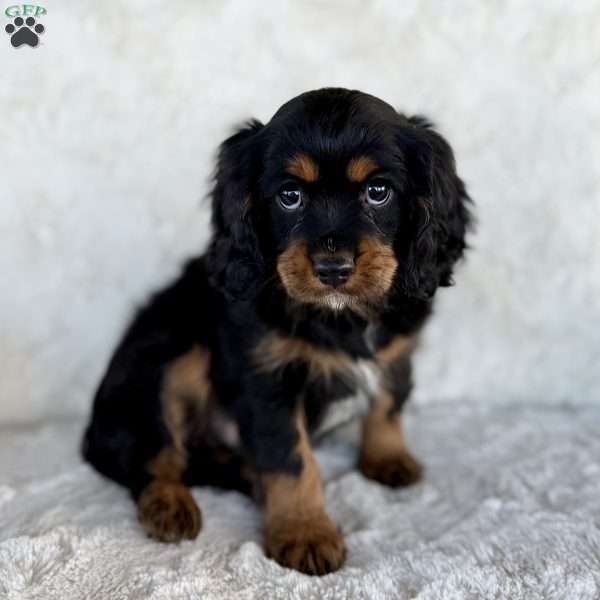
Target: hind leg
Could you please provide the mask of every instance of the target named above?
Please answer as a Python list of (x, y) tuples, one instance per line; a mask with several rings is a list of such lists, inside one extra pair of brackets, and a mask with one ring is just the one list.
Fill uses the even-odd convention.
[(152, 355), (139, 345), (130, 345), (115, 357), (97, 393), (92, 421), (86, 433), (83, 449), (84, 457), (95, 466), (98, 471), (124, 485), (129, 489), (137, 506), (139, 520), (148, 534), (159, 540), (173, 542), (196, 537), (201, 527), (201, 513), (184, 482), (188, 461), (187, 441), (192, 429), (200, 424), (211, 393), (208, 381), (209, 351), (195, 347), (173, 359), (163, 354), (159, 357)]
[(146, 424), (145, 428), (124, 420), (117, 420), (103, 413), (102, 417), (96, 416), (87, 431), (83, 447), (83, 455), (99, 472), (128, 488), (137, 507), (139, 521), (150, 536), (163, 541), (176, 541), (193, 538), (198, 534), (201, 524), (200, 512), (187, 488), (182, 482), (182, 476), (186, 461), (173, 447), (168, 435), (163, 431), (155, 430), (151, 421), (139, 416), (141, 422)]
[(197, 429), (201, 429), (204, 423), (212, 391), (209, 379), (210, 354), (206, 349), (194, 346), (190, 351), (171, 362), (165, 367), (160, 394), (161, 415), (168, 432), (168, 442), (144, 467), (150, 478), (137, 497), (138, 519), (149, 535), (161, 541), (176, 542), (185, 539), (194, 539), (201, 530), (201, 513), (189, 490), (183, 482), (189, 464), (188, 445), (189, 439)]

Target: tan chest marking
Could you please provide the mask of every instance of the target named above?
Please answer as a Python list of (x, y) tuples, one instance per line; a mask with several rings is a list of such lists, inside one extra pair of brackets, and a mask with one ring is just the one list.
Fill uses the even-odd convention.
[(259, 370), (269, 372), (278, 370), (293, 362), (301, 362), (307, 364), (309, 371), (309, 377), (322, 376), (329, 379), (334, 375), (351, 376), (354, 363), (352, 357), (343, 351), (324, 349), (304, 340), (275, 333), (271, 333), (264, 337), (256, 347), (254, 353), (254, 360)]

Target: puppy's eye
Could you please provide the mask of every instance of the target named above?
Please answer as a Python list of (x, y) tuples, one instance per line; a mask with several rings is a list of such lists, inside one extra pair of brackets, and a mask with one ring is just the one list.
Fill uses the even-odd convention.
[(303, 197), (302, 191), (298, 184), (291, 182), (283, 185), (278, 192), (278, 201), (283, 208), (287, 210), (296, 210), (302, 205)]
[(366, 186), (365, 193), (366, 201), (370, 204), (376, 206), (380, 206), (386, 203), (390, 198), (392, 194), (392, 189), (388, 182), (382, 179), (377, 178), (368, 182)]

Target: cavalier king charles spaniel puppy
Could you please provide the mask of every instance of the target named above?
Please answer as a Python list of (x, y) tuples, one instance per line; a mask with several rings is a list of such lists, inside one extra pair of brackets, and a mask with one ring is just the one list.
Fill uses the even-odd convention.
[(425, 118), (405, 116), (377, 97), (347, 89), (328, 88), (302, 94), (283, 105), (266, 125), (253, 119), (221, 144), (212, 193), (212, 238), (205, 254), (188, 262), (179, 278), (158, 293), (137, 313), (115, 351), (96, 393), (92, 417), (83, 442), (83, 456), (100, 472), (130, 489), (141, 523), (148, 534), (166, 543), (195, 538), (201, 530), (201, 513), (188, 486), (215, 485), (255, 495), (264, 510), (264, 543), (267, 555), (283, 565), (312, 575), (338, 570), (345, 558), (344, 539), (327, 513), (321, 479), (311, 446), (311, 436), (335, 403), (361, 390), (369, 396), (369, 407), (363, 416), (357, 468), (368, 478), (394, 488), (417, 481), (422, 470), (404, 442), (400, 414), (411, 389), (411, 357), (438, 287), (451, 285), (453, 267), (465, 250), (465, 233), (470, 223), (469, 198), (456, 170), (452, 149)]

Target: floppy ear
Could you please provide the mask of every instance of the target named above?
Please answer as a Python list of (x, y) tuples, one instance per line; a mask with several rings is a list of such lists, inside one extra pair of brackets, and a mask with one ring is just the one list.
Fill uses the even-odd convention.
[(399, 274), (401, 287), (410, 296), (426, 299), (433, 296), (438, 286), (449, 286), (453, 284), (452, 273), (455, 262), (461, 257), (466, 246), (465, 234), (471, 222), (468, 206), (471, 202), (464, 185), (456, 172), (453, 152), (446, 140), (432, 129), (432, 125), (426, 119), (417, 116), (407, 119), (409, 126), (404, 126), (399, 135), (399, 142), (408, 165), (408, 173), (411, 191), (411, 202), (408, 227), (402, 231), (403, 255)]
[(259, 147), (257, 141), (258, 135), (263, 126), (259, 121), (253, 119), (221, 144), (218, 154), (212, 197), (212, 213), (213, 239), (207, 255), (207, 265), (211, 283), (223, 291), (232, 299), (247, 297), (255, 290), (264, 270), (263, 258), (261, 254), (255, 229), (256, 225), (255, 211), (252, 207), (254, 186), (258, 176), (259, 162)]

